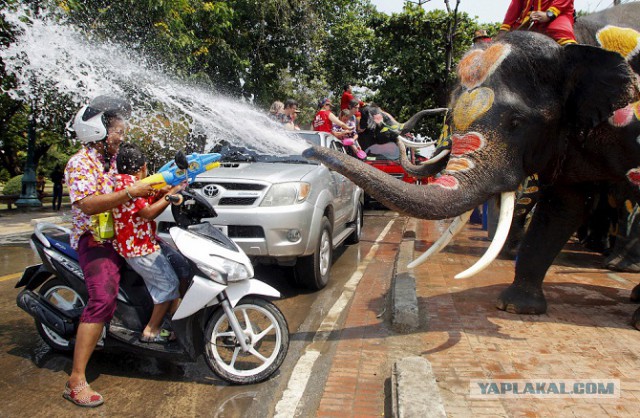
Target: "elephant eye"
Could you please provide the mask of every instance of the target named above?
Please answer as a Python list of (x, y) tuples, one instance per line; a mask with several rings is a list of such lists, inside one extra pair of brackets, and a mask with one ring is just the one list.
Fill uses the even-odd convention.
[(512, 116), (508, 123), (508, 129), (509, 131), (513, 131), (517, 129), (522, 125), (524, 120), (521, 116)]

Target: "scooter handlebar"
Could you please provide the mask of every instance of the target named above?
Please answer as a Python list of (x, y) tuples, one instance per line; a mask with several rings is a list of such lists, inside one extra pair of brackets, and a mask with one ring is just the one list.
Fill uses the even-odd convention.
[(167, 195), (165, 196), (165, 200), (169, 201), (171, 204), (176, 205), (180, 205), (183, 201), (183, 196), (180, 194), (176, 194), (174, 195)]

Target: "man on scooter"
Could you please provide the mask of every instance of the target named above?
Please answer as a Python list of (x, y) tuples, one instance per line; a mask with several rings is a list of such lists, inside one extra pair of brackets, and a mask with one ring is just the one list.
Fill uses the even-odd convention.
[(130, 114), (131, 108), (129, 103), (123, 99), (107, 96), (99, 96), (81, 108), (74, 118), (72, 128), (83, 146), (68, 162), (65, 171), (65, 178), (71, 202), (72, 227), (71, 244), (78, 252), (80, 266), (83, 272), (88, 294), (88, 301), (80, 319), (75, 344), (72, 371), (63, 394), (64, 398), (79, 406), (94, 407), (101, 405), (104, 401), (102, 396), (91, 389), (86, 380), (86, 367), (100, 337), (105, 323), (110, 322), (115, 310), (120, 278), (120, 268), (124, 262), (112, 246), (113, 226), (110, 210), (136, 197), (149, 196), (154, 194), (153, 184), (138, 181), (121, 191), (114, 192), (116, 170), (115, 159), (121, 143), (125, 140), (126, 124), (124, 118)]

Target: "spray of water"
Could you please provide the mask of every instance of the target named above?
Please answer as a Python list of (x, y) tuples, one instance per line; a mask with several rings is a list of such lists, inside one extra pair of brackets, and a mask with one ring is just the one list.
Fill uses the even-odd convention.
[(187, 124), (192, 135), (202, 136), (206, 138), (205, 150), (209, 150), (214, 144), (222, 140), (269, 154), (298, 154), (309, 145), (292, 135), (270, 120), (265, 113), (246, 103), (218, 94), (211, 88), (196, 85), (178, 79), (152, 66), (147, 58), (122, 45), (90, 39), (83, 32), (72, 26), (47, 17), (31, 18), (27, 24), (19, 19), (22, 12), (7, 11), (6, 19), (21, 29), (17, 41), (0, 52), (8, 71), (14, 73), (18, 79), (18, 87), (8, 93), (15, 98), (27, 99), (36, 94), (33, 80), (52, 86), (61, 94), (69, 96), (80, 106), (98, 95), (105, 94), (117, 95), (128, 98), (133, 105), (134, 110), (131, 123), (144, 130), (154, 120), (167, 120)]

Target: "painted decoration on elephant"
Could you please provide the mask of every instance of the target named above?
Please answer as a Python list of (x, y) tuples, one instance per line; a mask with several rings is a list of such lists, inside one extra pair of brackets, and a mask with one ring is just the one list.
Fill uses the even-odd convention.
[(625, 28), (608, 25), (596, 32), (596, 38), (602, 48), (620, 53), (628, 61), (640, 52), (640, 32), (630, 28)]
[(495, 97), (493, 90), (485, 87), (481, 87), (470, 91), (465, 91), (457, 100), (453, 112), (453, 121), (456, 128), (464, 131), (476, 120), (486, 113), (493, 105)]
[(472, 89), (482, 84), (500, 65), (509, 54), (511, 50), (510, 44), (497, 43), (484, 50), (478, 49), (471, 50), (464, 56), (458, 65), (458, 73), (461, 84), (469, 89)]
[(475, 132), (471, 132), (463, 135), (455, 134), (452, 137), (452, 142), (451, 157), (457, 157), (474, 152), (485, 147), (486, 142), (482, 134)]
[(454, 177), (450, 175), (442, 175), (429, 182), (429, 185), (435, 185), (445, 189), (455, 190), (458, 189), (459, 184), (458, 180)]
[(629, 104), (623, 108), (616, 110), (613, 114), (609, 119), (610, 124), (616, 127), (624, 127), (628, 125), (634, 121), (640, 120), (640, 101)]
[(456, 158), (451, 158), (447, 163), (445, 171), (454, 172), (466, 171), (471, 169), (475, 167), (475, 163), (469, 159), (462, 157)]
[(633, 184), (637, 186), (640, 186), (640, 167), (637, 167), (630, 170), (626, 173), (626, 175), (629, 181)]

